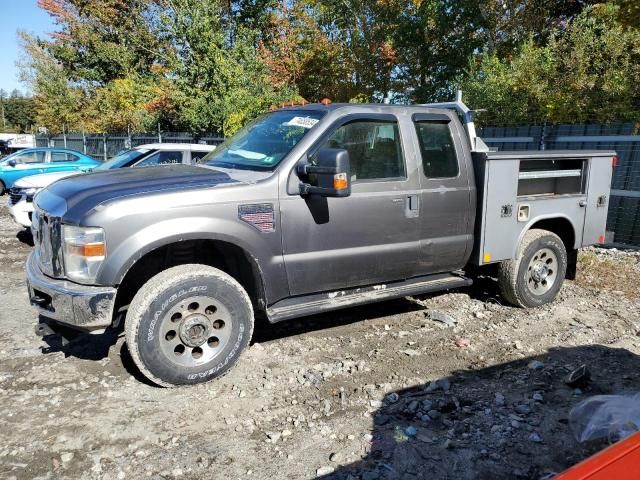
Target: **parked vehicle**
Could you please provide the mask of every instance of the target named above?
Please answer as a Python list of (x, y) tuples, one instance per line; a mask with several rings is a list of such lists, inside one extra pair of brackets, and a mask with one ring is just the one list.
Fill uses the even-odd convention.
[(25, 227), (30, 227), (33, 209), (33, 199), (36, 193), (55, 181), (69, 176), (92, 171), (103, 171), (127, 167), (137, 167), (179, 163), (190, 164), (196, 163), (208, 153), (215, 149), (215, 146), (195, 144), (175, 144), (167, 143), (142, 145), (125, 151), (98, 166), (81, 171), (62, 171), (29, 176), (16, 181), (9, 192), (9, 212), (15, 222)]
[(18, 151), (0, 160), (0, 195), (10, 189), (17, 180), (24, 177), (46, 172), (77, 171), (85, 171), (98, 166), (101, 162), (79, 152), (67, 149), (49, 148), (33, 148)]
[[(592, 151), (490, 152), (476, 135), (470, 113), (460, 101), (428, 106), (400, 106), (347, 104), (295, 106), (275, 110), (250, 123), (204, 159), (206, 166), (175, 166), (93, 173), (56, 182), (36, 196), (33, 228), (36, 247), (26, 263), (29, 297), (42, 315), (36, 330), (40, 335), (59, 333), (64, 326), (95, 333), (123, 324), (130, 354), (142, 373), (158, 385), (169, 386), (200, 383), (220, 376), (234, 364), (251, 339), (255, 314), (276, 322), (360, 304), (471, 285), (465, 269), (497, 265), (500, 288), (505, 299), (518, 307), (535, 307), (553, 301), (565, 280), (575, 275), (577, 248), (603, 241), (614, 152)], [(465, 131), (454, 109), (465, 119)]]

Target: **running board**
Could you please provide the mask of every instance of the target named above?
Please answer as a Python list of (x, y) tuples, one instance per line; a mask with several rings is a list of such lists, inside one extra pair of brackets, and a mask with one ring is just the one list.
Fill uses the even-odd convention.
[(461, 276), (445, 273), (419, 277), (402, 281), (357, 288), (308, 295), (284, 299), (267, 308), (267, 316), (271, 324), (291, 319), (330, 311), (352, 306), (360, 305), (397, 298), (440, 291), (472, 285), (472, 280)]

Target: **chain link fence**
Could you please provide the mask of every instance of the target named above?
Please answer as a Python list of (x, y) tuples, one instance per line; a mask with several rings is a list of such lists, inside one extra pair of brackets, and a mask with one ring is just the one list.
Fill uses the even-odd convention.
[(614, 245), (640, 247), (640, 138), (639, 125), (632, 123), (598, 124), (546, 125), (503, 127), (485, 127), (480, 130), (480, 135), (490, 148), (501, 150), (616, 150), (618, 157), (618, 162), (613, 174), (612, 189), (608, 215), (607, 230), (614, 235), (607, 240)]
[(129, 135), (125, 134), (119, 135), (108, 134), (110, 135), (71, 134), (51, 136), (36, 136), (36, 147), (52, 147), (67, 148), (81, 152), (100, 160), (105, 161), (114, 156), (119, 152), (125, 149), (146, 144), (159, 143), (196, 143), (214, 145), (221, 144), (224, 138), (216, 134), (198, 135), (182, 132), (161, 132), (157, 133)]

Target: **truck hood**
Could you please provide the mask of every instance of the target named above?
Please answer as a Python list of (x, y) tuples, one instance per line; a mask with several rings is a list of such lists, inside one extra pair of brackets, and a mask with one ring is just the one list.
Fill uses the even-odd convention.
[(14, 187), (21, 188), (43, 188), (60, 179), (79, 174), (84, 172), (78, 171), (65, 171), (63, 172), (56, 172), (34, 175), (22, 178), (18, 180), (14, 183)]
[(62, 217), (69, 221), (79, 223), (84, 215), (90, 210), (103, 203), (129, 196), (140, 195), (165, 191), (214, 187), (219, 185), (241, 183), (224, 173), (213, 169), (182, 165), (117, 169), (109, 171), (89, 173), (65, 178), (54, 183), (40, 192), (36, 197), (35, 202), (37, 206), (51, 215)]

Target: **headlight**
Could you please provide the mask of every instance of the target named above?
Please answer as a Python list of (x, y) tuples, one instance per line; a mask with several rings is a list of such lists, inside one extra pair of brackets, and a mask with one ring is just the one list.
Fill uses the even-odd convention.
[(62, 225), (64, 268), (67, 278), (82, 283), (90, 283), (94, 282), (98, 271), (106, 255), (106, 247), (104, 231), (102, 228), (94, 227), (81, 227)]
[(19, 193), (22, 194), (26, 195), (26, 201), (28, 202), (32, 202), (33, 200), (34, 195), (40, 190), (39, 188), (35, 188), (31, 187), (33, 188), (25, 188), (20, 190)]

